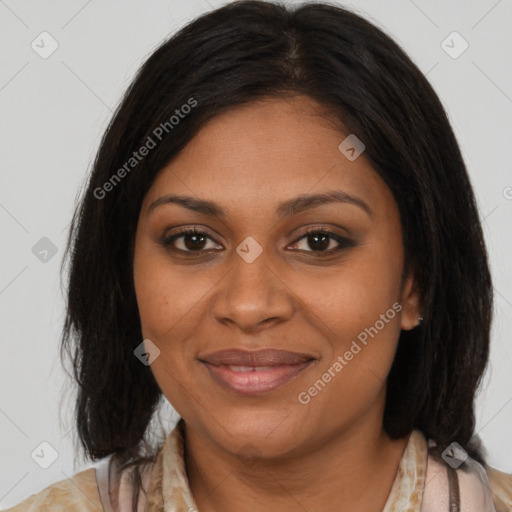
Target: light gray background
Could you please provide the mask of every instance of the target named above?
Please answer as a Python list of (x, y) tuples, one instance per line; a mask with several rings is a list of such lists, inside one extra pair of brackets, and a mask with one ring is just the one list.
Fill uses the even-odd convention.
[[(140, 64), (165, 37), (198, 15), (226, 2), (222, 0), (189, 0), (118, 1), (80, 0), (56, 1), (0, 0), (0, 107), (1, 111), (0, 138), (0, 227), (1, 231), (0, 304), (1, 324), (0, 477), (0, 508), (14, 505), (31, 494), (92, 464), (74, 466), (71, 414), (73, 403), (58, 356), (59, 335), (63, 319), (63, 301), (58, 272), (75, 200), (111, 114)], [(419, 0), (364, 0), (344, 3), (392, 34), (428, 77), (448, 111), (466, 160), (478, 200), (495, 282), (496, 302), (492, 339), (491, 361), (478, 402), (478, 430), (489, 452), (490, 465), (512, 473), (512, 381), (511, 362), (512, 298), (511, 229), (512, 207), (512, 30), (512, 0), (435, 1)], [(60, 455), (48, 469), (41, 469), (30, 456), (43, 440), (51, 444)], [(43, 59), (30, 46), (44, 30), (50, 33), (60, 46), (49, 58)], [(455, 60), (447, 54), (441, 44), (454, 30), (460, 33), (470, 47)], [(45, 236), (57, 247), (57, 254), (43, 263), (31, 250)], [(447, 39), (454, 52), (461, 48), (461, 41)], [(59, 407), (63, 394), (62, 420), (59, 424)]]

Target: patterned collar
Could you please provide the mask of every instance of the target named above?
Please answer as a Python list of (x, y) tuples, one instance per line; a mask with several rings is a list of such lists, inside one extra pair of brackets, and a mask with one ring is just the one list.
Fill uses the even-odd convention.
[[(150, 486), (148, 493), (147, 512), (192, 512), (197, 511), (197, 506), (193, 498), (186, 473), (184, 455), (184, 423), (181, 418), (176, 426), (166, 439), (153, 468)], [(425, 481), (428, 449), (425, 437), (419, 430), (415, 430), (411, 433), (399, 466), (389, 497), (382, 512), (420, 512)]]

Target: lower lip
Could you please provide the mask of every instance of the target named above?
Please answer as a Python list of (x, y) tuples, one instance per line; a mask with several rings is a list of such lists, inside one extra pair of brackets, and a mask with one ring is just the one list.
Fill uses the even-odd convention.
[(271, 391), (293, 380), (303, 371), (312, 364), (313, 360), (302, 363), (293, 365), (274, 366), (269, 369), (263, 370), (253, 370), (245, 372), (235, 371), (224, 365), (217, 366), (206, 362), (201, 362), (208, 370), (213, 379), (222, 385), (236, 392), (247, 395), (255, 395)]

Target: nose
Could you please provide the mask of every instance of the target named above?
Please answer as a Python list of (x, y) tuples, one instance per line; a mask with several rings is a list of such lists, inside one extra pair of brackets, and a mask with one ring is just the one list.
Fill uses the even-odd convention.
[(293, 295), (284, 280), (272, 266), (265, 250), (250, 264), (236, 253), (233, 254), (229, 273), (221, 282), (221, 287), (215, 297), (213, 309), (215, 317), (219, 322), (229, 326), (236, 326), (244, 332), (257, 332), (272, 325), (284, 322), (292, 317), (294, 312)]

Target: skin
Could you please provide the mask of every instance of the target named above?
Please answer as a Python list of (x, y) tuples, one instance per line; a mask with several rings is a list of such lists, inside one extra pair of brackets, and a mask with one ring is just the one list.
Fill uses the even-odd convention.
[[(134, 279), (144, 339), (149, 338), (162, 352), (150, 366), (163, 393), (185, 422), (186, 468), (193, 496), (201, 512), (375, 510), (384, 508), (408, 438), (391, 440), (382, 429), (387, 375), (391, 367), (401, 329), (412, 329), (418, 324), (419, 302), (412, 274), (403, 280), (403, 240), (398, 208), (391, 192), (363, 154), (351, 162), (337, 148), (348, 134), (324, 117), (322, 107), (306, 96), (296, 96), (290, 99), (268, 99), (240, 107), (211, 119), (173, 161), (159, 173), (142, 206), (136, 234)], [(243, 396), (216, 383), (198, 360), (198, 355), (233, 347), (250, 349), (275, 348), (312, 354), (317, 361), (286, 385), (259, 396)], [(343, 357), (360, 332), (373, 325), (397, 301), (403, 307), (307, 405), (296, 398), (325, 373), (339, 355)], [(323, 193), (337, 188), (364, 201), (372, 210), (371, 216), (360, 206), (345, 202), (324, 203), (281, 219), (276, 214), (277, 205), (298, 195)], [(223, 219), (170, 203), (148, 210), (152, 202), (168, 194), (181, 194), (215, 202), (227, 213)], [(327, 238), (324, 246), (304, 234), (310, 228), (321, 228), (352, 240), (353, 244), (322, 257), (322, 253), (341, 246), (334, 238)], [(175, 233), (178, 226), (194, 227), (214, 238), (196, 239), (183, 235), (165, 248), (161, 239)], [(235, 249), (248, 237), (254, 238), (264, 251), (250, 264)]]

